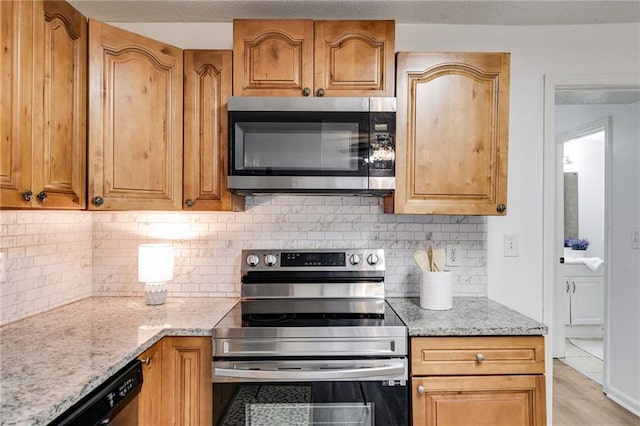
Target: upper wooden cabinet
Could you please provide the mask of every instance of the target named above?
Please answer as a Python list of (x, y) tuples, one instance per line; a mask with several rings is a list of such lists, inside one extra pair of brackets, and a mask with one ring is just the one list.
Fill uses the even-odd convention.
[(233, 75), (234, 83), (233, 96), (301, 96), (304, 88), (313, 88), (313, 20), (234, 20), (233, 31), (234, 70)]
[(2, 142), (0, 168), (1, 207), (83, 209), (86, 204), (86, 87), (87, 31), (86, 19), (66, 2), (51, 1), (19, 2), (0, 2), (1, 43), (2, 47), (0, 66), (2, 99), (0, 132)]
[(182, 201), (182, 173), (183, 153), (182, 144), (183, 100), (182, 96), (183, 74), (183, 55), (181, 49), (97, 21), (89, 20), (89, 100), (91, 105), (89, 116), (88, 181), (89, 208), (95, 210), (180, 210)]
[(227, 188), (227, 98), (231, 95), (232, 85), (232, 51), (184, 50), (184, 169), (183, 210), (242, 210), (244, 206), (244, 198), (232, 195)]
[(395, 213), (425, 214), (506, 215), (508, 136), (509, 83), (510, 54), (506, 53), (397, 53), (397, 91), (398, 107), (397, 116)]
[(314, 92), (317, 96), (319, 90), (324, 90), (324, 96), (394, 96), (395, 22), (390, 20), (374, 21), (314, 21)]
[(395, 35), (395, 21), (322, 21), (302, 20), (234, 20), (234, 96), (393, 96)]

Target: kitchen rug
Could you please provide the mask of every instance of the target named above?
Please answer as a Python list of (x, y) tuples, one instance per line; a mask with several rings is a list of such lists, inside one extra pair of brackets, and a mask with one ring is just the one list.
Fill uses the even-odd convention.
[(574, 338), (569, 339), (570, 343), (582, 350), (595, 357), (603, 361), (603, 339), (592, 339)]

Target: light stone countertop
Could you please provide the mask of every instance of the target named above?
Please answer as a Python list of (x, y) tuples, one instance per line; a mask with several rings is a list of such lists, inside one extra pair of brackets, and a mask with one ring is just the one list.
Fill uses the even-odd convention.
[(166, 305), (146, 306), (143, 297), (91, 297), (0, 327), (0, 425), (44, 425), (48, 423), (165, 335), (186, 336), (210, 336), (214, 326), (236, 303), (237, 299), (215, 298), (168, 298)]
[(453, 297), (453, 306), (451, 310), (438, 311), (422, 309), (419, 304), (419, 298), (387, 298), (388, 302), (408, 327), (408, 333), (410, 337), (428, 336), (475, 336), (522, 335), (542, 335), (547, 334), (547, 326), (488, 298), (468, 297)]
[[(214, 326), (236, 303), (238, 299), (212, 298), (169, 298), (165, 305), (146, 306), (142, 297), (92, 297), (0, 327), (0, 425), (44, 425), (48, 423), (164, 336), (210, 336)], [(487, 298), (475, 298), (455, 297), (453, 301), (453, 309), (448, 311), (432, 311), (421, 309), (418, 298), (387, 298), (391, 305), (408, 327), (409, 336), (538, 335), (547, 334), (546, 326)]]

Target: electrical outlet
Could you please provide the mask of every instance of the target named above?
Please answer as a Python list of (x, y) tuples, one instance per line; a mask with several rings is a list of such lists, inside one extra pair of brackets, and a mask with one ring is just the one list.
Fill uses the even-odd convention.
[(504, 234), (504, 257), (519, 257), (519, 246), (518, 235), (514, 234)]
[(631, 240), (631, 248), (634, 249), (640, 249), (640, 232), (636, 231), (632, 231)]
[(460, 266), (460, 251), (459, 244), (446, 244), (446, 266), (453, 267)]

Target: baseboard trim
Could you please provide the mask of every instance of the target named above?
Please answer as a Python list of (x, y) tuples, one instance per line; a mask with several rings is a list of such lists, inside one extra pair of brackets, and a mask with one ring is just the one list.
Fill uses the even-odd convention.
[(633, 399), (624, 393), (611, 386), (606, 386), (606, 393), (607, 397), (621, 406), (628, 410), (636, 416), (640, 417), (640, 401)]
[(603, 338), (604, 334), (604, 325), (565, 325), (565, 338)]

